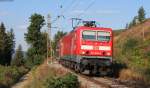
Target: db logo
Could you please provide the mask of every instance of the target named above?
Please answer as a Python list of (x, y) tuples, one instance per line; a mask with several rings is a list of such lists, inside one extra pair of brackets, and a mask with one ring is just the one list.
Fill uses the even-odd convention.
[(95, 45), (94, 50), (99, 50), (99, 48), (100, 47), (96, 46)]

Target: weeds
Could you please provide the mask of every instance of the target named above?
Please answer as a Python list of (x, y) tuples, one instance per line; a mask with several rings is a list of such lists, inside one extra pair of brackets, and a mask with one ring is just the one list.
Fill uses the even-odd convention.
[(23, 67), (19, 67), (18, 69), (18, 67), (4, 66), (0, 66), (0, 88), (6, 88), (11, 86), (19, 80), (21, 76), (22, 77), (28, 70)]
[(45, 88), (79, 88), (79, 84), (77, 76), (74, 75), (70, 73), (68, 74), (64, 75), (66, 76), (60, 77), (51, 77), (45, 80), (47, 81), (43, 82), (45, 83), (44, 86), (45, 84)]

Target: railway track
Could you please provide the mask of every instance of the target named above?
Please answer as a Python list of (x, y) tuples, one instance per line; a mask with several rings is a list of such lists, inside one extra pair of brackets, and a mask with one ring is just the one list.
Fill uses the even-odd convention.
[(97, 85), (101, 86), (99, 87), (102, 88), (100, 87), (107, 88), (132, 88), (127, 86), (126, 85), (120, 84), (119, 83), (114, 80), (116, 79), (104, 77), (92, 77), (80, 74), (78, 74), (79, 76), (85, 78), (85, 79), (90, 81), (96, 84)]
[[(93, 86), (91, 87), (85, 87), (88, 88), (133, 88), (128, 86), (118, 83), (120, 82), (115, 81), (116, 79), (115, 78), (101, 77), (90, 76), (86, 74), (83, 74), (77, 73), (73, 70), (65, 67), (64, 66), (62, 66), (70, 72), (76, 75), (77, 77), (78, 75), (79, 80), (81, 78), (86, 80), (86, 81), (94, 83), (93, 84)], [(96, 86), (94, 86), (95, 83)]]

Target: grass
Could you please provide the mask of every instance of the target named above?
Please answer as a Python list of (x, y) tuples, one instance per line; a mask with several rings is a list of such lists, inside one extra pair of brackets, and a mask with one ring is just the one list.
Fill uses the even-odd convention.
[[(120, 79), (135, 80), (144, 81), (145, 84), (149, 84), (150, 82), (150, 49), (150, 24), (150, 20), (145, 21), (145, 22), (123, 32), (121, 32), (115, 36), (114, 45), (114, 57), (117, 62), (121, 63), (125, 63), (127, 67), (126, 69), (121, 70), (119, 75), (120, 77)], [(145, 35), (144, 39), (142, 35), (142, 30), (140, 29), (144, 29)]]
[[(44, 64), (41, 65), (33, 69), (32, 70), (32, 78), (29, 83), (25, 88), (74, 88), (69, 86), (74, 85), (75, 85), (75, 88), (78, 88), (76, 87), (78, 84), (78, 79), (76, 78), (77, 77), (71, 74), (67, 74), (69, 73), (66, 71), (63, 70), (65, 69), (60, 69), (59, 67), (57, 68), (58, 67), (53, 67), (53, 65), (49, 66), (44, 63)], [(70, 84), (67, 84), (68, 83)], [(58, 87), (59, 86), (61, 87)]]
[(24, 74), (28, 72), (28, 70), (23, 67), (19, 67), (5, 66), (0, 66), (0, 88), (9, 88), (10, 87), (17, 82), (18, 82), (18, 81)]

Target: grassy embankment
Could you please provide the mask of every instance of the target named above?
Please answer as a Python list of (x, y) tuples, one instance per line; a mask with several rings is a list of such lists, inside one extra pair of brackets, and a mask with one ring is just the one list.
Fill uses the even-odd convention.
[(121, 32), (120, 31), (116, 33), (115, 32), (114, 43), (114, 57), (116, 61), (120, 63), (124, 63), (127, 67), (127, 69), (122, 70), (120, 73), (120, 78), (123, 79), (130, 80), (134, 80), (149, 84), (150, 84), (150, 19), (147, 20), (141, 24), (139, 24), (129, 29), (125, 30)]
[(79, 88), (79, 84), (78, 79), (75, 75), (71, 75), (73, 74), (67, 72), (66, 70), (65, 72), (63, 68), (63, 70), (56, 66), (56, 67), (46, 65), (46, 64), (47, 63), (43, 64), (34, 69), (33, 68), (31, 72), (32, 74), (32, 79), (28, 80), (30, 81), (28, 85), (27, 84), (25, 88)]

